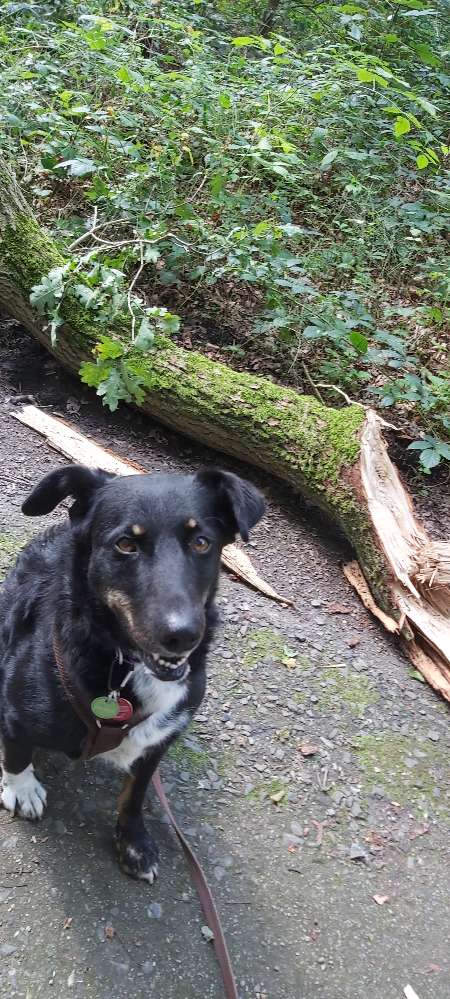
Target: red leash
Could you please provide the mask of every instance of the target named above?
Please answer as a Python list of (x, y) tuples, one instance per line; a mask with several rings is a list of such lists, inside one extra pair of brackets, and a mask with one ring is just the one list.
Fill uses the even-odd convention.
[(207, 923), (214, 935), (213, 942), (217, 959), (221, 970), (224, 986), (226, 999), (239, 999), (234, 973), (220, 920), (212, 894), (201, 866), (175, 819), (172, 812), (161, 781), (159, 770), (156, 771), (152, 779), (153, 787), (163, 809), (169, 819), (184, 853), (190, 870)]

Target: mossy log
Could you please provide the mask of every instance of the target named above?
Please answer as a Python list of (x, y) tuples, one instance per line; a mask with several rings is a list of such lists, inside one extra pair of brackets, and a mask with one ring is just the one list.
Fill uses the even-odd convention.
[[(409, 500), (386, 452), (378, 418), (356, 405), (337, 410), (260, 377), (236, 371), (172, 344), (171, 340), (159, 338), (156, 350), (147, 356), (145, 398), (139, 409), (196, 440), (266, 470), (287, 483), (323, 511), (340, 528), (351, 543), (370, 589), (371, 610), (383, 609), (384, 625), (403, 634), (410, 649), (420, 640), (426, 646), (424, 657), (428, 662), (431, 645), (435, 653), (430, 668), (414, 659), (433, 685), (450, 696), (450, 627), (434, 601), (432, 625), (427, 621), (431, 611), (424, 594), (433, 590), (419, 580), (428, 539), (412, 516)], [(82, 361), (89, 359), (101, 333), (127, 340), (130, 317), (118, 317), (112, 325), (99, 322), (68, 292), (60, 309), (65, 324), (59, 329), (57, 343), (52, 347), (47, 324), (30, 305), (30, 291), (51, 269), (67, 262), (51, 237), (36, 221), (8, 167), (0, 161), (0, 306), (23, 325), (72, 372), (78, 373)], [(379, 501), (384, 492), (386, 507), (380, 516)], [(411, 601), (420, 604), (421, 616), (411, 605)], [(450, 610), (450, 587), (447, 596)]]

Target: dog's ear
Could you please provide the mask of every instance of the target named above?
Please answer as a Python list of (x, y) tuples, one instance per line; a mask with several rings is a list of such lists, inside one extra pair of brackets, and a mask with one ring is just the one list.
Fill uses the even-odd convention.
[(219, 510), (227, 531), (232, 539), (238, 532), (244, 541), (248, 541), (249, 532), (264, 514), (265, 508), (264, 498), (258, 489), (249, 482), (232, 473), (213, 468), (211, 469), (203, 469), (197, 473), (197, 480), (214, 492)]
[(73, 522), (85, 516), (96, 491), (111, 479), (116, 477), (113, 474), (81, 465), (67, 465), (47, 474), (33, 490), (22, 505), (22, 512), (29, 516), (37, 516), (46, 514), (53, 510), (62, 500), (69, 496), (73, 497), (75, 501), (68, 514)]

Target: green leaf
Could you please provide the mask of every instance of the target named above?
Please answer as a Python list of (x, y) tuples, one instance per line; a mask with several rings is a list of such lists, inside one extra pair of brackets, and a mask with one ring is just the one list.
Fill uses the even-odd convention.
[(337, 157), (340, 149), (332, 149), (324, 156), (319, 166), (319, 170), (326, 170), (334, 161)]
[(88, 386), (97, 388), (104, 377), (105, 373), (109, 373), (111, 366), (102, 362), (97, 363), (89, 361), (83, 361), (80, 367), (80, 376), (83, 383), (88, 385)]
[(137, 335), (134, 342), (134, 346), (143, 352), (148, 350), (153, 346), (155, 337), (155, 328), (150, 324), (148, 319), (145, 316), (141, 321)]
[(285, 166), (279, 162), (275, 162), (267, 165), (271, 167), (270, 168), (274, 173), (286, 178), (290, 178), (291, 175)]
[(426, 449), (426, 448), (430, 446), (422, 439), (420, 440), (415, 441), (408, 445), (407, 450), (418, 450), (422, 451)]
[(87, 284), (76, 283), (72, 288), (72, 290), (77, 299), (86, 307), (89, 308), (92, 303), (98, 296), (98, 291), (91, 289)]
[(303, 336), (308, 339), (318, 339), (324, 336), (324, 330), (312, 325), (308, 325), (310, 326), (305, 327), (302, 333)]
[(394, 135), (399, 137), (407, 133), (411, 130), (411, 124), (408, 118), (401, 116), (397, 117), (394, 123)]
[(155, 246), (151, 246), (147, 245), (144, 249), (144, 259), (146, 263), (156, 263), (161, 255), (159, 249)]
[(368, 341), (366, 337), (358, 331), (354, 330), (349, 335), (349, 339), (354, 348), (361, 354), (365, 354), (368, 349)]
[(130, 397), (122, 379), (121, 374), (117, 367), (111, 367), (108, 377), (98, 384), (97, 393), (102, 399), (104, 405), (108, 406), (112, 413), (116, 410), (121, 399), (128, 401)]
[(225, 186), (226, 182), (226, 177), (222, 174), (216, 174), (211, 177), (210, 184), (210, 188), (211, 194), (215, 197), (221, 193)]
[(57, 303), (62, 297), (64, 289), (63, 278), (68, 269), (67, 265), (65, 266), (52, 269), (48, 274), (44, 276), (38, 285), (33, 286), (30, 296), (30, 303), (35, 306), (41, 315), (52, 311)]
[(92, 160), (85, 158), (79, 158), (77, 159), (70, 159), (56, 164), (54, 169), (65, 169), (70, 176), (79, 177), (86, 176), (95, 172), (98, 170), (97, 164)]
[(426, 683), (424, 676), (417, 670), (413, 669), (409, 671), (409, 676), (413, 679), (415, 679), (422, 683)]
[(414, 46), (415, 51), (420, 57), (423, 62), (427, 65), (431, 66), (436, 67), (441, 65), (441, 61), (439, 57), (434, 53), (428, 44), (424, 43), (419, 43)]
[(253, 45), (259, 45), (261, 40), (256, 36), (235, 36), (231, 41), (232, 45), (238, 48)]
[(261, 221), (254, 226), (253, 231), (253, 235), (257, 237), (271, 233), (273, 229), (273, 223), (266, 221)]
[(375, 78), (374, 74), (370, 71), (363, 68), (357, 70), (357, 75), (358, 79), (362, 82), (374, 82)]
[(423, 154), (419, 154), (416, 159), (416, 163), (417, 167), (421, 170), (426, 168), (429, 164), (429, 159), (427, 155)]
[(124, 347), (120, 342), (110, 337), (102, 336), (99, 343), (96, 346), (95, 351), (100, 360), (104, 361), (109, 360), (117, 359), (123, 356), (124, 352)]
[(420, 454), (420, 463), (423, 468), (427, 471), (440, 464), (441, 457), (437, 451), (433, 448), (428, 448)]
[(450, 461), (450, 445), (436, 440), (435, 449), (439, 454), (442, 457)]
[(133, 82), (133, 78), (131, 74), (126, 66), (122, 66), (117, 70), (116, 75), (117, 79), (121, 82), (125, 84), (130, 84)]
[(219, 94), (219, 103), (221, 107), (225, 109), (229, 109), (231, 107), (232, 101), (231, 103), (231, 98), (228, 94), (224, 93), (220, 93), (222, 94)]

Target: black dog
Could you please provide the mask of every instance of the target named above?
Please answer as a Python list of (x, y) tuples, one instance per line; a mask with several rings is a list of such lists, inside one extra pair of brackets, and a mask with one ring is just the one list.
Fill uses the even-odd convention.
[(129, 875), (151, 881), (156, 877), (158, 850), (143, 824), (142, 807), (148, 784), (164, 752), (190, 721), (203, 699), (205, 687), (205, 659), (215, 620), (214, 603), (222, 547), (240, 533), (244, 539), (265, 511), (262, 496), (252, 485), (232, 474), (213, 469), (190, 475), (137, 475), (118, 477), (72, 464), (50, 473), (36, 487), (23, 505), (23, 513), (33, 516), (47, 514), (69, 495), (75, 500), (70, 509), (70, 523), (52, 528), (26, 546), (0, 591), (0, 727), (3, 743), (3, 806), (27, 818), (41, 818), (47, 795), (34, 774), (32, 759), (34, 747), (64, 751), (70, 758), (80, 757), (87, 730), (69, 694), (77, 690), (88, 705), (97, 698), (118, 710), (111, 691), (119, 686), (125, 711), (133, 711), (133, 725), (125, 726), (120, 744), (100, 757), (129, 773), (120, 798), (116, 840), (120, 864)]

